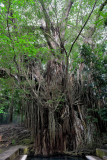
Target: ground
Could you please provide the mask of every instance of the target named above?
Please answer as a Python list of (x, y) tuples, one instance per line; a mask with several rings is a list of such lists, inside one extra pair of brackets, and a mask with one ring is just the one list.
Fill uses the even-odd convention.
[(30, 139), (31, 135), (30, 137), (30, 131), (29, 131), (24, 127), (18, 124), (8, 124), (4, 125), (0, 125), (0, 153), (1, 153), (6, 150), (10, 147), (14, 145), (25, 144), (25, 145), (31, 143), (31, 137)]

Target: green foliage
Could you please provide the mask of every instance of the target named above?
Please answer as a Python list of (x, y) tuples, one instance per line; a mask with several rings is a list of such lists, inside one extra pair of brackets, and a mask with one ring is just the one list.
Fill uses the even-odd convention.
[(16, 142), (14, 138), (11, 143), (13, 144), (11, 145), (15, 145), (16, 143)]
[(21, 99), (21, 98), (23, 94), (23, 90), (16, 88), (15, 87), (13, 84), (14, 82), (13, 80), (8, 78), (6, 79), (0, 78), (0, 89), (1, 87), (0, 92), (0, 96), (1, 94), (0, 99), (0, 113), (7, 113), (10, 106), (13, 105), (14, 109), (14, 112), (15, 114), (20, 113)]
[(102, 120), (106, 121), (107, 123), (107, 108), (103, 108), (98, 111), (98, 112)]
[(4, 113), (4, 107), (0, 107), (0, 114), (3, 113)]
[(107, 65), (107, 57), (106, 55), (102, 56), (104, 54), (103, 51), (103, 46), (96, 46), (98, 47), (93, 50), (91, 49), (89, 45), (83, 45), (81, 51), (81, 56), (83, 57), (84, 61), (84, 62), (90, 71), (93, 77), (95, 83), (95, 87), (96, 86), (101, 88), (102, 86), (102, 91), (106, 85), (106, 79), (107, 71), (105, 66)]
[(100, 12), (100, 19), (95, 22), (96, 25), (97, 23), (97, 27), (98, 27), (105, 24), (106, 26), (106, 22), (107, 18), (105, 17), (107, 17), (107, 13), (105, 12)]
[(86, 45), (84, 44), (81, 49), (81, 55), (83, 59), (84, 65), (85, 63), (85, 68), (88, 74), (89, 73), (91, 76), (91, 81), (88, 85), (87, 87), (91, 87), (92, 90), (94, 94), (94, 98), (98, 101), (103, 101), (101, 106), (97, 107), (97, 101), (93, 108), (93, 106), (87, 109), (87, 116), (86, 118), (89, 123), (93, 122), (94, 123), (98, 123), (98, 117), (100, 117), (102, 121), (107, 121), (107, 109), (105, 108), (104, 107), (104, 100), (106, 103), (107, 88), (106, 83), (107, 85), (107, 71), (106, 67), (107, 63), (107, 57), (105, 53), (105, 46), (104, 44), (100, 45), (97, 45), (97, 48), (92, 49), (90, 45)]
[[(98, 123), (98, 119), (99, 117), (98, 116), (100, 116), (101, 120), (105, 121), (106, 123), (107, 121), (107, 108), (100, 108), (102, 109), (94, 108), (88, 108), (87, 110), (87, 114), (86, 118), (88, 122), (89, 123), (93, 122), (94, 123)], [(97, 114), (97, 116), (96, 118), (94, 115)]]

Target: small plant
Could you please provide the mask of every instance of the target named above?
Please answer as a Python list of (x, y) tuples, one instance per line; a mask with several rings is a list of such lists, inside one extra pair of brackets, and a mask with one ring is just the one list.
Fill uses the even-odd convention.
[(12, 140), (12, 145), (15, 145), (16, 143), (15, 139)]

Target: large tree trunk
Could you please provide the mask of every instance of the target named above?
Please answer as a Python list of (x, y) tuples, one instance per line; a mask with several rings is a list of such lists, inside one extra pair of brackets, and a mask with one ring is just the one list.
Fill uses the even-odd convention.
[(55, 60), (48, 62), (46, 71), (44, 79), (44, 91), (41, 87), (40, 90), (40, 98), (42, 102), (42, 104), (39, 103), (38, 100), (30, 101), (27, 106), (26, 109), (26, 123), (28, 128), (31, 128), (35, 141), (34, 145), (35, 147), (35, 154), (38, 155), (47, 155), (54, 154), (57, 152), (62, 153), (67, 151), (76, 149), (82, 142), (82, 134), (83, 130), (82, 129), (83, 127), (81, 121), (78, 117), (77, 115), (77, 111), (74, 110), (72, 105), (69, 99), (70, 98), (67, 93), (67, 87), (66, 89), (64, 88), (65, 78), (65, 74), (66, 70), (64, 65), (62, 62), (60, 63)]
[[(87, 81), (84, 81), (84, 75), (82, 75), (82, 71), (84, 67), (80, 65), (80, 67), (75, 77), (74, 75), (70, 76), (68, 73), (68, 79), (66, 79), (66, 68), (63, 62), (58, 63), (60, 62), (57, 59), (51, 60), (47, 63), (47, 67), (42, 76), (41, 74), (40, 67), (34, 65), (30, 66), (28, 77), (30, 77), (31, 83), (29, 86), (30, 91), (27, 95), (28, 100), (27, 104), (25, 108), (26, 117), (25, 122), (26, 126), (30, 129), (32, 133), (32, 137), (34, 138), (34, 145), (35, 155), (43, 155), (45, 156), (55, 154), (56, 152), (60, 153), (64, 153), (67, 151), (75, 150), (76, 151), (80, 149), (88, 146), (92, 146), (93, 142), (96, 140), (95, 133), (97, 130), (98, 132), (97, 123), (92, 122), (90, 123), (87, 122), (87, 110), (89, 109), (93, 110), (93, 107), (96, 107), (97, 103), (95, 100), (93, 92), (91, 88), (85, 85)], [(90, 78), (88, 78), (87, 84), (90, 83)], [(90, 116), (96, 116), (94, 112)], [(34, 82), (34, 77), (36, 77), (36, 82)], [(64, 86), (66, 82), (66, 87)], [(30, 83), (30, 81), (26, 80)]]

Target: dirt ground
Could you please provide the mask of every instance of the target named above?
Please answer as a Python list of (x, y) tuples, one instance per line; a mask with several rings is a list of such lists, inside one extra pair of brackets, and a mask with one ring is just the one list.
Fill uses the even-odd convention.
[(30, 131), (29, 131), (24, 127), (18, 124), (7, 124), (5, 125), (0, 125), (0, 153), (1, 153), (6, 150), (11, 146), (19, 144), (29, 143), (30, 139), (31, 139), (30, 136), (31, 138), (30, 133)]

